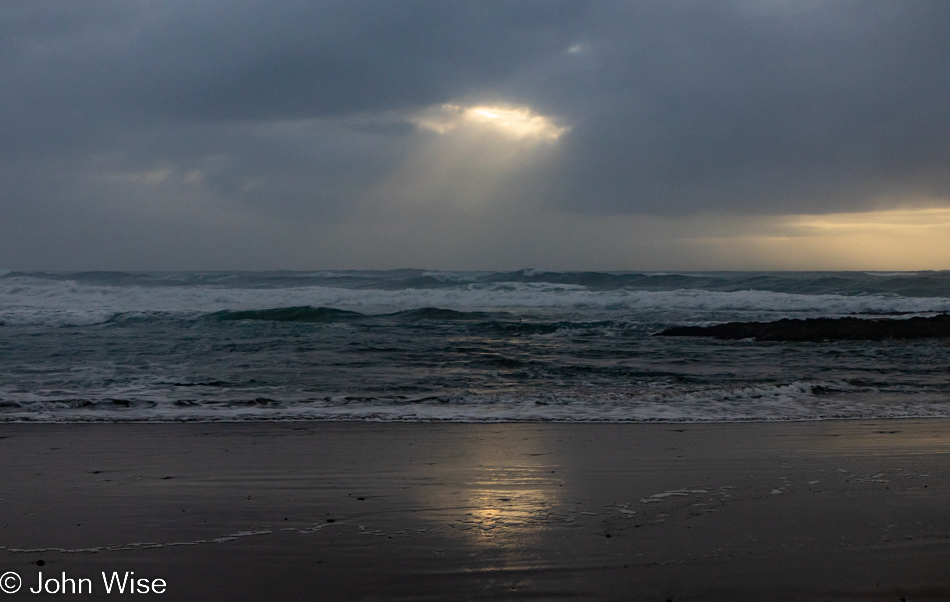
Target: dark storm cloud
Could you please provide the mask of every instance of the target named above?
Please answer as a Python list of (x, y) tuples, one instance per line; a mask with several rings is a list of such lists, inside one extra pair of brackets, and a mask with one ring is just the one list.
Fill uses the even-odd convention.
[(950, 84), (950, 3), (825, 2), (821, 3), (746, 3), (667, 4), (663, 10), (644, 10), (641, 4), (613, 23), (630, 24), (629, 28), (613, 26), (594, 42), (602, 56), (599, 69), (587, 75), (584, 87), (599, 102), (569, 140), (568, 190), (563, 202), (595, 208), (655, 210), (737, 209), (780, 213), (838, 211), (866, 208), (881, 197), (948, 196), (950, 185), (945, 166), (950, 158), (950, 110), (944, 99)]
[[(131, 98), (152, 104), (153, 109), (201, 119), (261, 119), (320, 116), (365, 111), (381, 111), (448, 101), (460, 92), (502, 79), (518, 68), (519, 58), (562, 47), (566, 35), (557, 28), (579, 11), (579, 7), (557, 2), (504, 3), (399, 2), (343, 2), (331, 3), (293, 2), (274, 5), (231, 4), (223, 11), (196, 10), (183, 25), (178, 14), (168, 29), (144, 38), (138, 49), (143, 59), (134, 69), (140, 78)], [(152, 48), (174, 42), (174, 50), (164, 56), (151, 54)]]
[[(11, 33), (16, 46), (42, 46), (12, 53), (32, 65), (22, 65), (33, 74), (38, 66), (53, 71), (39, 74), (38, 82), (26, 82), (55, 94), (58, 81), (66, 80), (73, 99), (79, 103), (98, 102), (115, 117), (156, 115), (192, 120), (230, 120), (303, 118), (366, 111), (381, 111), (448, 101), (464, 91), (487, 86), (516, 72), (525, 58), (563, 48), (571, 33), (560, 29), (582, 11), (580, 5), (561, 2), (319, 2), (292, 1), (273, 3), (239, 1), (214, 3), (170, 2), (138, 4), (139, 12), (113, 22), (112, 45), (100, 40), (74, 40), (80, 56), (45, 56), (44, 44), (56, 45), (49, 35), (58, 30), (62, 38), (79, 37), (88, 15), (52, 7), (36, 8), (0, 27), (9, 31), (23, 24), (30, 32)], [(117, 12), (128, 12), (128, 4), (116, 3)], [(43, 19), (44, 9), (56, 13)]]
[(170, 172), (160, 183), (189, 181), (225, 207), (314, 221), (338, 219), (368, 185), (381, 181), (429, 137), (397, 117), (446, 102), (510, 102), (558, 117), (572, 129), (558, 141), (556, 160), (536, 173), (547, 182), (543, 202), (555, 209), (591, 213), (806, 213), (861, 210), (899, 202), (944, 202), (950, 195), (950, 2), (810, 1), (473, 2), (135, 1), (9, 1), (0, 12), (0, 127), (0, 217), (43, 228), (48, 215), (89, 202), (135, 201), (134, 189), (108, 187), (124, 174)]
[(382, 177), (406, 152), (407, 125), (396, 123), (357, 122), (319, 129), (307, 145), (262, 128), (262, 124), (419, 108), (492, 86), (519, 72), (522, 59), (561, 50), (571, 37), (560, 29), (581, 11), (581, 6), (564, 2), (487, 3), (401, 2), (235, 2), (100, 2), (76, 8), (68, 4), (23, 2), (0, 18), (0, 63), (6, 72), (0, 153), (9, 163), (47, 161), (61, 163), (62, 156), (111, 155), (117, 169), (149, 169), (158, 164), (168, 166), (209, 164), (201, 158), (213, 156), (205, 182), (213, 192), (266, 209), (297, 206), (323, 218), (340, 213), (361, 185)]

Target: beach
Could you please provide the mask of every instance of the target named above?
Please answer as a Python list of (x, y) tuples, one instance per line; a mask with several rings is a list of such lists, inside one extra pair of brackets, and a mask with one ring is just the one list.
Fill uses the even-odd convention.
[(109, 599), (102, 575), (134, 573), (155, 596), (175, 600), (520, 600), (946, 600), (950, 595), (950, 486), (947, 479), (950, 420), (935, 419), (711, 424), (630, 424), (293, 422), (157, 424), (0, 424), (0, 573), (16, 572), (23, 587), (9, 599), (63, 595), (45, 592), (88, 579), (82, 598)]
[(0, 600), (341, 601), (950, 602), (950, 44), (950, 1), (535, 1), (51, 1), (7, 0), (0, 16), (0, 344)]

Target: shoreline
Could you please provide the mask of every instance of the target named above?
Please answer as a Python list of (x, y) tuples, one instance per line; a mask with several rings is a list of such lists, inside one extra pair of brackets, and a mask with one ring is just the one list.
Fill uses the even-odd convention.
[[(361, 599), (806, 600), (944, 600), (950, 597), (950, 480), (950, 418), (887, 419), (712, 423), (556, 423), (552, 422), (426, 423), (331, 421), (128, 423), (0, 423), (0, 573), (14, 571), (33, 587), (38, 574), (87, 578), (122, 570), (168, 582), (163, 597), (176, 600)], [(89, 599), (109, 597), (95, 589)]]
[(217, 419), (209, 420), (205, 418), (149, 419), (113, 419), (9, 420), (0, 419), (0, 428), (10, 425), (162, 425), (197, 425), (208, 424), (237, 425), (272, 424), (309, 424), (426, 425), (587, 425), (597, 426), (676, 425), (698, 426), (711, 425), (788, 424), (842, 422), (910, 421), (950, 420), (950, 416), (889, 416), (867, 417), (792, 418), (762, 419), (758, 418), (702, 421), (652, 419), (630, 420), (623, 419), (611, 420), (578, 420), (526, 418), (520, 419), (500, 418), (496, 420), (483, 419), (467, 421), (454, 418), (437, 419), (422, 419), (414, 417), (402, 419), (369, 419), (321, 417), (317, 418), (261, 418), (256, 416), (251, 419)]

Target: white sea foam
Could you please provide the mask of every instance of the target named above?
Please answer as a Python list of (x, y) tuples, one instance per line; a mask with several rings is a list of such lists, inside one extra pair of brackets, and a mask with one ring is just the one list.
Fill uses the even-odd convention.
[[(263, 420), (660, 422), (753, 421), (950, 416), (946, 382), (938, 367), (947, 363), (947, 347), (934, 340), (808, 344), (729, 342), (648, 336), (669, 325), (873, 314), (925, 315), (950, 310), (950, 290), (930, 274), (907, 286), (875, 277), (779, 274), (696, 277), (692, 282), (725, 289), (740, 281), (772, 290), (709, 291), (698, 288), (640, 290), (630, 283), (644, 280), (600, 274), (405, 272), (90, 274), (0, 276), (0, 421), (230, 421)], [(328, 307), (376, 315), (432, 307), (485, 314), (422, 311), (371, 321), (339, 312), (301, 312), (339, 322), (298, 324), (207, 320), (211, 312), (289, 308), (299, 306)], [(939, 290), (943, 297), (903, 296), (885, 291), (896, 287), (920, 294)], [(874, 291), (879, 294), (798, 294), (802, 291)], [(691, 286), (689, 278), (671, 277), (662, 282)], [(85, 328), (106, 322), (122, 327)], [(249, 316), (285, 316), (290, 311)], [(863, 288), (871, 280), (885, 284)]]
[(447, 288), (384, 290), (351, 289), (320, 286), (273, 288), (226, 288), (210, 286), (108, 286), (24, 277), (0, 279), (0, 322), (10, 325), (86, 325), (105, 322), (119, 314), (131, 312), (203, 313), (224, 310), (258, 309), (306, 305), (331, 307), (370, 313), (382, 313), (425, 307), (465, 310), (542, 310), (579, 313), (608, 311), (613, 316), (657, 312), (682, 312), (715, 320), (715, 314), (744, 314), (773, 318), (775, 314), (803, 317), (810, 315), (834, 316), (861, 313), (921, 313), (950, 311), (950, 298), (903, 297), (892, 295), (806, 295), (755, 290), (731, 292), (716, 292), (693, 289), (666, 291), (618, 290), (597, 291), (578, 285), (538, 283), (470, 283)]
[(559, 393), (515, 394), (464, 394), (447, 397), (360, 397), (336, 396), (254, 404), (224, 400), (176, 404), (155, 390), (132, 401), (127, 406), (115, 404), (110, 398), (94, 403), (73, 399), (45, 400), (35, 392), (21, 396), (11, 391), (0, 391), (0, 421), (28, 422), (322, 420), (392, 422), (448, 421), (461, 422), (648, 422), (681, 423), (895, 418), (950, 417), (950, 405), (942, 395), (861, 394), (828, 396), (814, 394), (816, 384), (792, 383), (788, 385), (692, 391), (594, 393), (583, 390)]

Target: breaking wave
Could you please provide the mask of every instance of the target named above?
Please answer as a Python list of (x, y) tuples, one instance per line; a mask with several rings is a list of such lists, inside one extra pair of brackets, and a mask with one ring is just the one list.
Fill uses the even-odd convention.
[(871, 398), (842, 383), (817, 383), (795, 382), (783, 385), (762, 385), (689, 391), (625, 392), (592, 393), (580, 390), (556, 392), (400, 396), (360, 396), (342, 395), (282, 401), (267, 397), (197, 401), (164, 399), (138, 400), (106, 399), (97, 401), (70, 399), (0, 403), (0, 422), (144, 421), (149, 422), (190, 421), (328, 420), (388, 422), (397, 421), (510, 422), (533, 421), (560, 422), (720, 422), (931, 417), (950, 417), (950, 402), (936, 396), (915, 396)]
[(0, 421), (352, 420), (399, 421), (721, 421), (950, 416), (949, 346), (932, 338), (909, 341), (764, 342), (652, 337), (668, 327), (865, 315), (926, 316), (950, 311), (950, 272), (875, 273), (639, 273), (514, 271), (510, 272), (392, 271), (126, 273), (122, 272), (42, 273), (0, 272)]

